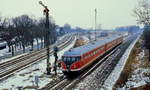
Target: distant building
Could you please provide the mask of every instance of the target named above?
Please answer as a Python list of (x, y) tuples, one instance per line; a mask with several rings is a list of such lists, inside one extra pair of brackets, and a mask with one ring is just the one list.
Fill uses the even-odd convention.
[(100, 35), (101, 37), (105, 37), (108, 36), (108, 32), (101, 32)]
[(132, 26), (127, 26), (117, 27), (115, 30), (119, 32), (128, 32), (129, 34), (133, 34), (137, 32), (139, 32), (140, 28), (141, 27), (134, 25), (130, 25)]

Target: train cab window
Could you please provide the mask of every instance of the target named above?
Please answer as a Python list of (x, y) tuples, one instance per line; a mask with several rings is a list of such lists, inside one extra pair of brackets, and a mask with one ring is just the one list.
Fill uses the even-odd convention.
[(67, 61), (67, 58), (65, 57), (62, 58), (63, 61)]
[(68, 57), (68, 61), (72, 61), (72, 58), (70, 57)]
[(80, 59), (80, 57), (63, 57), (62, 60), (66, 62), (70, 62), (79, 61)]
[(76, 57), (76, 61), (79, 61), (80, 59), (80, 57)]
[(76, 58), (74, 57), (72, 57), (72, 61), (76, 61)]

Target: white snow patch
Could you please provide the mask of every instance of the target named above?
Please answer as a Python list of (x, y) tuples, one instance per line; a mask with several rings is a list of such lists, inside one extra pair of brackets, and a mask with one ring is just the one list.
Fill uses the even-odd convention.
[[(7, 45), (6, 48), (1, 50), (0, 51), (0, 63), (8, 61), (14, 58), (16, 58), (26, 54), (30, 52), (31, 46), (26, 47), (26, 48), (25, 52), (27, 53), (23, 53), (23, 52), (22, 48), (21, 50), (19, 46), (17, 47), (16, 48), (15, 54), (17, 55), (10, 58), (7, 57), (10, 56), (11, 56), (11, 52), (8, 52), (9, 49)], [(34, 44), (33, 48), (34, 46), (34, 50), (38, 50), (39, 49), (37, 48), (41, 47), (41, 40), (39, 39), (39, 47), (38, 47), (36, 40), (34, 40), (33, 46)], [(71, 34), (66, 34), (60, 37), (58, 37), (58, 41), (55, 42), (58, 42), (67, 36)], [(2, 57), (5, 57), (3, 60)]]
[(146, 81), (150, 79), (147, 77), (143, 77), (143, 73), (148, 72), (150, 72), (150, 70), (148, 69), (138, 68), (138, 69), (134, 71), (132, 76), (128, 81), (126, 84), (126, 87), (138, 87), (146, 84), (145, 80)]
[[(36, 75), (37, 76), (41, 76), (41, 78), (39, 78), (39, 86), (42, 87), (44, 86), (52, 80), (52, 78), (49, 78), (51, 77), (45, 75), (44, 73), (46, 73), (46, 60), (47, 59), (43, 60), (34, 64), (31, 66), (21, 71), (15, 73), (14, 76), (12, 76), (5, 80), (0, 82), (0, 90), (4, 88), (12, 88), (13, 86), (13, 90), (17, 90), (17, 88), (15, 87), (21, 86), (25, 87), (26, 86), (31, 86), (35, 83), (33, 82)], [(66, 51), (73, 47), (74, 43), (75, 43), (75, 39), (72, 44), (71, 44), (67, 47), (59, 52), (58, 53), (59, 60), (61, 57), (64, 53)], [(50, 61), (52, 65), (54, 62), (54, 56), (52, 56), (54, 55), (50, 56)], [(60, 72), (61, 75), (61, 71), (60, 68), (58, 72)]]

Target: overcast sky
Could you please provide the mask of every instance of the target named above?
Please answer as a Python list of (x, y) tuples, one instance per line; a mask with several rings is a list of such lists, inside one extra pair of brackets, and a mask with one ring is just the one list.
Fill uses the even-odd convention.
[[(137, 0), (40, 0), (42, 1), (47, 5), (50, 10), (50, 14), (54, 19), (56, 24), (63, 26), (65, 23), (69, 23), (70, 25), (74, 27), (77, 26), (84, 28), (89, 28), (94, 27), (94, 8), (97, 8), (98, 15), (97, 16), (97, 22), (98, 24), (102, 24), (102, 28), (114, 28), (118, 26), (135, 25), (136, 23), (135, 17), (133, 15), (133, 10), (136, 4), (137, 4)], [(42, 10), (44, 9), (38, 3), (39, 0), (0, 0), (0, 12), (3, 17), (12, 17), (22, 15), (22, 14), (26, 14), (37, 17), (42, 17), (43, 15)]]

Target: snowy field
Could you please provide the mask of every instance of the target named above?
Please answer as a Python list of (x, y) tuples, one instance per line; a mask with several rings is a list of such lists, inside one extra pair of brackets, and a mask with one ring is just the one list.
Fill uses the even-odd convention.
[[(21, 71), (17, 72), (12, 76), (5, 80), (0, 82), (0, 90), (4, 88), (14, 88), (11, 90), (17, 90), (17, 88), (15, 87), (21, 86), (25, 87), (26, 86), (31, 86), (35, 84), (34, 82), (35, 76), (38, 76), (39, 78), (39, 86), (41, 87), (45, 86), (48, 82), (52, 80), (53, 79), (49, 77), (51, 76), (47, 76), (47, 75), (43, 73), (46, 73), (46, 60), (47, 59), (43, 60)], [(68, 50), (73, 47), (73, 46), (75, 42), (75, 39), (72, 44), (71, 44), (67, 47), (59, 52), (58, 51), (58, 55), (59, 59), (60, 59), (64, 52)], [(50, 56), (50, 61), (52, 66), (54, 62), (54, 56)], [(60, 72), (60, 74), (62, 74), (61, 71), (60, 70), (57, 72)]]
[[(14, 57), (11, 57), (11, 52), (8, 52), (9, 49), (7, 45), (5, 49), (0, 50), (0, 62), (5, 62), (5, 61), (8, 61), (14, 58)], [(18, 47), (16, 48), (15, 55), (17, 55), (17, 56), (15, 56), (15, 58), (24, 55), (30, 52), (31, 47), (30, 46), (26, 47), (26, 50), (25, 51), (26, 53), (23, 53), (23, 50), (22, 49), (20, 49), (20, 47)], [(34, 50), (38, 50), (40, 46), (41, 47), (41, 40), (39, 40), (39, 47), (37, 46), (37, 43), (35, 39), (33, 44), (34, 45)], [(57, 43), (60, 40), (61, 40), (70, 34), (65, 34), (64, 36), (58, 37)], [(10, 57), (11, 57), (11, 58)]]

